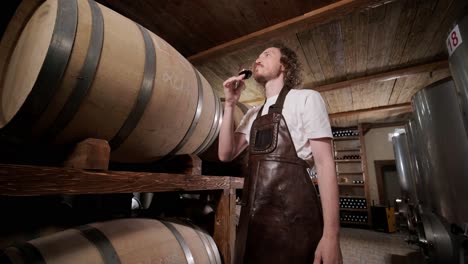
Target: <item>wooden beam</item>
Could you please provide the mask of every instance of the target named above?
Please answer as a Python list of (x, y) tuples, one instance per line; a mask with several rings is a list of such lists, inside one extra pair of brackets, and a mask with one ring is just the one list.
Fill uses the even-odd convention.
[(352, 116), (360, 114), (370, 113), (380, 111), (397, 111), (403, 113), (408, 112), (412, 112), (412, 110), (411, 103), (401, 103), (403, 104), (398, 104), (392, 105), (382, 106), (364, 109), (355, 110), (346, 112), (341, 112), (329, 114), (329, 119), (338, 118)]
[(194, 64), (199, 64), (214, 57), (223, 55), (236, 50), (265, 43), (283, 34), (297, 32), (336, 20), (354, 11), (377, 6), (392, 1), (386, 0), (341, 0), (334, 3), (309, 12), (302, 15), (282, 22), (255, 32), (249, 34), (222, 44), (188, 57), (189, 61)]
[(88, 171), (70, 168), (64, 168), (18, 165), (0, 164), (0, 195), (13, 196), (27, 196), (57, 194), (96, 194), (119, 193), (146, 192), (189, 191), (219, 190), (243, 187), (243, 178), (214, 176), (207, 176), (160, 173), (115, 171)]
[(380, 128), (392, 127), (403, 126), (408, 123), (406, 122), (408, 121), (395, 121), (397, 122), (393, 122), (377, 123), (365, 123), (361, 125), (365, 126), (369, 129)]
[(325, 85), (312, 87), (314, 85), (304, 85), (304, 89), (312, 89), (317, 91), (322, 92), (340, 89), (350, 87), (356, 85), (363, 84), (371, 82), (380, 82), (392, 80), (410, 76), (411, 75), (443, 69), (447, 69), (449, 67), (448, 60), (439, 61), (421, 64), (414, 66), (402, 68), (385, 72), (370, 75), (349, 80), (340, 82), (333, 83)]

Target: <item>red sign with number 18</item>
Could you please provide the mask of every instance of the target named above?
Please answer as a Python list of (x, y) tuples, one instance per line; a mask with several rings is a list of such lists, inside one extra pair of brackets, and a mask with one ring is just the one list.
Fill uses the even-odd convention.
[(446, 42), (448, 51), (449, 52), (449, 56), (451, 56), (457, 48), (461, 45), (462, 41), (462, 39), (458, 25), (456, 25), (449, 35)]

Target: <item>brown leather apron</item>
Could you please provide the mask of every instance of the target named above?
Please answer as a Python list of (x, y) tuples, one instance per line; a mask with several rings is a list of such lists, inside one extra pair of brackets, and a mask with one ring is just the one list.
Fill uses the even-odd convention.
[(315, 250), (323, 232), (323, 222), (320, 202), (307, 172), (307, 163), (298, 157), (286, 123), (281, 113), (288, 89), (282, 89), (276, 103), (271, 106), (267, 115), (261, 116), (262, 108), (251, 128), (249, 152), (249, 175), (245, 180), (242, 201), (242, 206), (236, 243), (235, 264), (246, 263), (253, 264), (270, 263), (313, 263)]

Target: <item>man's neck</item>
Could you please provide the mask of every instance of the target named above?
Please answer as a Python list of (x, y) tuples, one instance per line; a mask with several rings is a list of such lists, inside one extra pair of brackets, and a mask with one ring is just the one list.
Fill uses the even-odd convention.
[(265, 92), (266, 98), (269, 98), (275, 96), (279, 94), (284, 85), (284, 79), (282, 73), (279, 77), (268, 81), (265, 85)]

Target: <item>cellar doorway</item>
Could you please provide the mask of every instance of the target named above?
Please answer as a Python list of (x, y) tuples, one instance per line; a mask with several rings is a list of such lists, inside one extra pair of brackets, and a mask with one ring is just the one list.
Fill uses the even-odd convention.
[(401, 198), (401, 191), (397, 171), (395, 160), (377, 160), (373, 162), (375, 163), (376, 177), (378, 187), (379, 199), (379, 204), (386, 205), (395, 206), (394, 202), (396, 198)]

